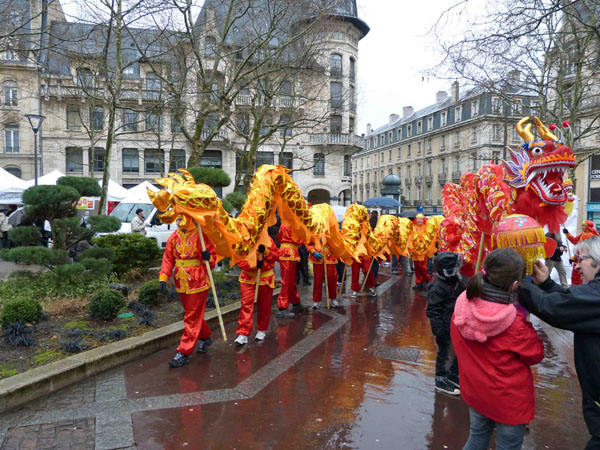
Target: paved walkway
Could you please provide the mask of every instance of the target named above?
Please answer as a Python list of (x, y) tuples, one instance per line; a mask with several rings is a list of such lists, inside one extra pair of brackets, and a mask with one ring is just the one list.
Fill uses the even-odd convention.
[[(393, 277), (382, 267), (377, 297), (344, 297), (338, 310), (321, 309), (303, 314), (291, 320), (272, 319), (266, 341), (237, 348), (233, 344), (236, 323), (226, 325), (230, 344), (219, 340), (219, 330), (214, 330), (215, 342), (206, 355), (193, 355), (192, 363), (177, 370), (167, 368), (175, 350), (163, 351), (92, 378), (0, 417), (0, 448), (5, 450), (18, 448), (95, 449), (133, 448), (148, 449), (313, 449), (317, 448), (410, 449), (460, 449), (468, 437), (468, 409), (461, 399), (437, 393), (433, 390), (435, 345), (425, 313), (425, 292), (411, 290), (415, 277)], [(524, 449), (575, 449), (584, 447), (588, 434), (582, 419), (578, 383), (570, 367), (541, 332), (546, 342), (546, 359), (533, 370), (536, 388), (537, 414), (525, 438)], [(310, 286), (302, 294), (304, 304), (311, 302)]]

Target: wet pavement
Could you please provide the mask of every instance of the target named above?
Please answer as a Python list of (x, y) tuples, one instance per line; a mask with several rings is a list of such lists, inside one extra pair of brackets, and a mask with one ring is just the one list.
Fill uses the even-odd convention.
[[(26, 448), (255, 449), (461, 449), (468, 436), (468, 410), (463, 400), (434, 392), (435, 343), (425, 314), (426, 292), (411, 290), (415, 276), (392, 276), (382, 267), (379, 277), (378, 297), (353, 297), (345, 293), (340, 309), (328, 311), (324, 308), (301, 314), (295, 319), (276, 319), (273, 314), (266, 341), (258, 343), (253, 340), (255, 329), (247, 346), (238, 349), (233, 345), (236, 323), (226, 325), (230, 343), (220, 340), (218, 328), (213, 330), (214, 343), (205, 355), (194, 354), (190, 364), (174, 371), (166, 366), (175, 349), (159, 352), (87, 380), (0, 417), (0, 449)], [(525, 438), (523, 449), (583, 449), (589, 436), (581, 415), (581, 398), (576, 376), (537, 324), (545, 343), (546, 359), (534, 369), (537, 411)], [(313, 303), (309, 286), (300, 291), (305, 305)]]

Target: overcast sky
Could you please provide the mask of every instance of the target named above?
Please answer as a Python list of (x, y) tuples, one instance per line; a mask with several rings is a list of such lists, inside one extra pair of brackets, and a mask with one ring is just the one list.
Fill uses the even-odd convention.
[(450, 82), (426, 77), (422, 79), (424, 70), (430, 68), (439, 56), (436, 52), (436, 44), (428, 32), (444, 10), (455, 2), (448, 0), (391, 1), (387, 0), (357, 0), (359, 15), (371, 28), (369, 34), (359, 42), (359, 65), (358, 70), (359, 86), (357, 134), (365, 133), (367, 122), (376, 128), (387, 123), (391, 113), (402, 114), (402, 106), (412, 106), (418, 109), (435, 103), (435, 93), (440, 90), (450, 91)]

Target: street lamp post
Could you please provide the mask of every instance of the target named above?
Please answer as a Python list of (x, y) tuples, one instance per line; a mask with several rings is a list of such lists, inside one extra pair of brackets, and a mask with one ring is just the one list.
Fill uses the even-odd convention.
[(34, 114), (26, 114), (25, 116), (28, 118), (34, 134), (34, 185), (37, 186), (38, 184), (38, 171), (37, 148), (37, 134), (41, 126), (42, 122), (45, 118), (45, 116)]

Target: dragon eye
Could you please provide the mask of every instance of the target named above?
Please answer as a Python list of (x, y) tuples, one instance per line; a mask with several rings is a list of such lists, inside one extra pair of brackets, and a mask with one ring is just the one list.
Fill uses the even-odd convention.
[(539, 156), (543, 154), (543, 149), (539, 147), (534, 147), (531, 151), (532, 155), (535, 156)]

